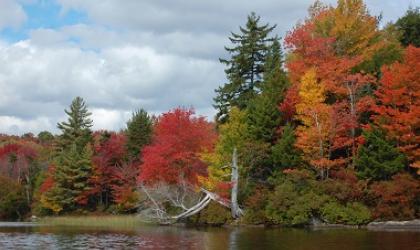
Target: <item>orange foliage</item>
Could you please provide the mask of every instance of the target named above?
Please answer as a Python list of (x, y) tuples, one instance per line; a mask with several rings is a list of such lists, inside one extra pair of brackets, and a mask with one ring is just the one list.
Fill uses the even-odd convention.
[(381, 80), (381, 85), (375, 93), (378, 99), (378, 104), (375, 108), (376, 113), (375, 122), (387, 130), (388, 136), (398, 141), (398, 145), (401, 151), (407, 154), (410, 160), (411, 166), (418, 169), (418, 174), (420, 174), (420, 136), (418, 132), (420, 129), (420, 48), (410, 46), (406, 49), (403, 63), (397, 62), (387, 67), (382, 67), (383, 76)]

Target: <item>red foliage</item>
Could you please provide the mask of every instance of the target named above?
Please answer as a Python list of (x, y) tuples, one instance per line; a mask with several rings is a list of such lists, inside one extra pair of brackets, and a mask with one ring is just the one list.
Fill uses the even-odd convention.
[[(92, 158), (93, 166), (93, 174), (89, 180), (91, 188), (86, 192), (81, 195), (78, 199), (78, 204), (87, 204), (89, 197), (94, 196), (102, 199), (102, 202), (108, 203), (113, 200), (118, 204), (120, 200), (119, 197), (126, 195), (121, 192), (126, 192), (130, 191), (125, 186), (129, 184), (131, 189), (134, 189), (137, 176), (137, 172), (135, 168), (131, 168), (131, 173), (121, 174), (122, 169), (126, 169), (126, 161), (127, 157), (126, 144), (126, 138), (125, 134), (112, 132), (101, 131), (94, 134), (94, 154)], [(125, 187), (123, 189), (119, 188), (123, 186)]]
[(285, 97), (282, 103), (280, 104), (279, 109), (280, 110), (282, 114), (282, 118), (286, 121), (290, 122), (293, 118), (296, 113), (296, 105), (299, 101), (298, 89), (297, 84), (289, 88), (286, 93)]
[(177, 108), (159, 117), (154, 129), (155, 133), (152, 144), (144, 148), (142, 152), (143, 160), (139, 181), (149, 183), (161, 181), (171, 184), (175, 184), (179, 182), (181, 178), (192, 184), (196, 184), (198, 176), (207, 176), (207, 166), (200, 158), (200, 153), (212, 150), (216, 139), (216, 133), (213, 124), (209, 123), (202, 117), (194, 117), (194, 112), (190, 109)]
[(33, 160), (38, 156), (38, 152), (31, 144), (27, 143), (11, 143), (5, 145), (0, 148), (0, 174), (6, 176), (15, 180), (19, 182), (19, 183), (28, 179), (30, 172), (30, 165)]
[(420, 197), (420, 181), (406, 173), (394, 175), (391, 181), (385, 181), (374, 183), (371, 187), (371, 193), (375, 201), (375, 207), (373, 213), (374, 217), (382, 219), (412, 219), (418, 217), (420, 214), (416, 214), (414, 201)]
[(403, 63), (397, 62), (388, 67), (386, 66), (382, 68), (383, 76), (381, 80), (381, 85), (375, 93), (378, 99), (379, 104), (375, 108), (376, 115), (375, 122), (387, 130), (387, 134), (393, 139), (397, 139), (400, 150), (408, 155), (412, 167), (418, 168), (418, 172), (420, 175), (420, 149), (419, 145), (420, 137), (418, 133), (420, 126), (420, 48), (410, 46), (406, 49)]
[(54, 165), (50, 165), (46, 173), (46, 177), (40, 187), (39, 190), (41, 194), (46, 192), (50, 190), (55, 184), (54, 177), (55, 171), (55, 167)]
[(331, 179), (326, 180), (322, 184), (327, 194), (329, 194), (343, 202), (361, 201), (364, 197), (365, 191), (367, 187), (367, 182), (358, 179), (356, 175), (354, 169), (340, 169), (337, 171), (331, 171)]

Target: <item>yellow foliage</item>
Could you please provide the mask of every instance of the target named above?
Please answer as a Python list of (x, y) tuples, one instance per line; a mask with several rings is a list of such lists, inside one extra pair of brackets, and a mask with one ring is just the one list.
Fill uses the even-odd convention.
[(201, 159), (208, 164), (208, 177), (200, 177), (199, 180), (202, 185), (212, 191), (218, 183), (225, 181), (230, 181), (230, 173), (231, 169), (230, 167), (233, 149), (236, 147), (239, 152), (245, 146), (247, 130), (248, 130), (246, 119), (246, 113), (233, 106), (229, 113), (229, 121), (219, 127), (219, 137), (214, 152), (206, 152), (201, 155)]
[(317, 32), (322, 35), (336, 38), (336, 52), (341, 55), (357, 56), (361, 55), (365, 59), (371, 57), (373, 53), (385, 45), (380, 38), (381, 34), (378, 28), (378, 21), (377, 17), (370, 15), (365, 5), (362, 0), (338, 0), (337, 7), (335, 8), (330, 8), (326, 11), (316, 20)]
[(44, 194), (42, 194), (40, 200), (41, 205), (45, 208), (50, 209), (55, 213), (57, 214), (58, 213), (64, 209), (60, 205), (49, 200), (47, 196)]

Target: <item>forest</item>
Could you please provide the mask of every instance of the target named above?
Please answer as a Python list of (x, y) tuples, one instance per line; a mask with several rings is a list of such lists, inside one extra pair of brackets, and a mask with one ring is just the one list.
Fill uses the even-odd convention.
[[(59, 134), (43, 131), (38, 134), (0, 135), (0, 220), (25, 220), (33, 216), (139, 214), (151, 219), (184, 218), (189, 224), (220, 225), (231, 223), (263, 225), (302, 226), (318, 221), (337, 224), (362, 225), (374, 221), (420, 219), (420, 9), (414, 6), (393, 23), (381, 24), (381, 16), (372, 16), (362, 0), (338, 0), (334, 7), (317, 1), (309, 7), (307, 16), (282, 38), (274, 33), (276, 25), (263, 22), (258, 14), (250, 13), (240, 29), (231, 33), (225, 48), (227, 57), (219, 60), (225, 67), (226, 82), (215, 90), (214, 104), (217, 114), (213, 120), (195, 114), (194, 108), (176, 107), (160, 115), (153, 115), (139, 107), (121, 131), (93, 131), (87, 100), (77, 96), (65, 111), (68, 120), (57, 123)], [(235, 214), (224, 206), (230, 199), (238, 203)], [(201, 207), (198, 213), (189, 213), (191, 206)], [(203, 200), (203, 191), (214, 199)], [(239, 174), (233, 180), (233, 170)]]

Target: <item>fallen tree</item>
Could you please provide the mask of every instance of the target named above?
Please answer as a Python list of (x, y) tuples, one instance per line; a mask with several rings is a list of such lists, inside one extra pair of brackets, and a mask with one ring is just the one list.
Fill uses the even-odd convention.
[(243, 213), (242, 209), (240, 208), (237, 200), (238, 192), (238, 183), (239, 177), (237, 161), (237, 152), (235, 148), (233, 152), (232, 159), (231, 184), (232, 182), (231, 196), (230, 200), (222, 197), (216, 193), (212, 192), (201, 187), (194, 186), (186, 181), (181, 176), (179, 179), (180, 181), (176, 184), (169, 184), (162, 182), (158, 182), (152, 185), (146, 185), (143, 183), (140, 184), (140, 191), (147, 196), (149, 203), (140, 212), (141, 218), (151, 221), (156, 221), (162, 224), (171, 224), (197, 214), (205, 208), (212, 201), (216, 202), (221, 205), (230, 209), (233, 218), (239, 218)]

